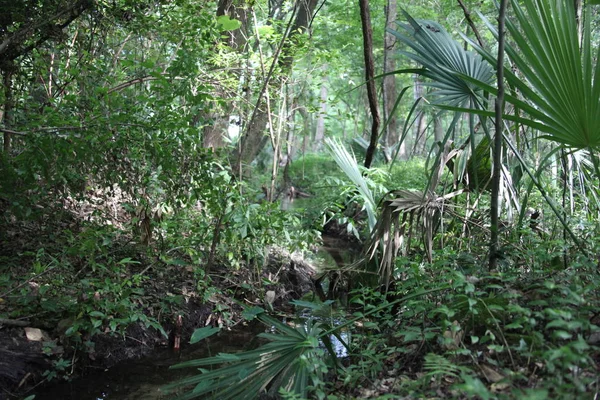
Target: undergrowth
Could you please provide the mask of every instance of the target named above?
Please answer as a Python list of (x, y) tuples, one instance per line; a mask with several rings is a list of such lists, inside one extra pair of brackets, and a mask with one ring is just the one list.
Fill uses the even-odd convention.
[[(351, 292), (348, 315), (331, 318), (309, 317), (308, 322), (302, 318), (294, 324), (299, 331), (280, 329), (280, 333), (269, 338), (282, 344), (276, 351), (322, 348), (321, 358), (313, 360), (315, 368), (304, 369), (296, 376), (273, 365), (268, 370), (258, 368), (266, 355), (260, 350), (230, 358), (223, 355), (204, 364), (226, 363), (221, 372), (249, 369), (264, 384), (258, 388), (272, 392), (279, 385), (286, 388), (284, 398), (303, 398), (289, 392), (302, 379), (303, 392), (320, 399), (395, 398), (461, 398), (500, 399), (593, 398), (598, 392), (598, 329), (600, 302), (600, 278), (596, 260), (579, 253), (569, 253), (569, 267), (558, 271), (550, 261), (556, 245), (541, 243), (525, 252), (512, 251), (498, 270), (487, 272), (485, 260), (472, 255), (447, 251), (438, 252), (432, 265), (401, 257), (397, 259), (394, 284), (386, 294), (366, 287)], [(346, 354), (341, 357), (329, 347), (334, 335), (338, 336), (344, 331)], [(205, 389), (209, 383), (200, 373), (192, 381)], [(252, 382), (237, 379), (237, 392)], [(327, 383), (311, 388), (306, 382), (321, 382), (325, 375)], [(210, 381), (211, 390), (221, 390), (219, 382)], [(303, 307), (320, 309), (320, 305), (301, 302)], [(243, 398), (256, 398), (260, 392), (254, 391)], [(276, 380), (285, 371), (288, 380)], [(195, 398), (194, 392), (189, 392), (182, 398)], [(276, 357), (272, 350), (265, 348), (270, 357)], [(244, 360), (246, 367), (239, 366), (237, 359)], [(185, 386), (185, 381), (170, 387)], [(205, 376), (219, 376), (220, 371)], [(319, 375), (309, 373), (316, 368)]]

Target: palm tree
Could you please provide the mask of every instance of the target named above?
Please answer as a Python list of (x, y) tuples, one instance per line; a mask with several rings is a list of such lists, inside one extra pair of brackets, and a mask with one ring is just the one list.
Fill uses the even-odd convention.
[[(524, 3), (523, 9), (516, 0), (510, 0), (515, 20), (507, 19), (506, 24), (513, 45), (507, 43), (505, 49), (509, 59), (518, 72), (514, 72), (508, 67), (504, 66), (504, 74), (511, 91), (505, 95), (505, 100), (511, 107), (506, 107), (502, 118), (542, 132), (546, 138), (571, 152), (581, 149), (587, 150), (591, 157), (597, 177), (600, 176), (600, 167), (595, 153), (600, 145), (600, 120), (596, 117), (600, 112), (600, 65), (592, 52), (590, 18), (584, 18), (583, 35), (580, 40), (575, 12), (571, 3), (563, 1), (532, 0)], [(448, 110), (480, 115), (482, 127), (487, 128), (487, 120), (494, 118), (494, 112), (488, 109), (485, 93), (497, 95), (498, 91), (488, 73), (497, 61), (496, 56), (465, 36), (479, 56), (466, 51), (438, 25), (429, 21), (416, 21), (405, 13), (410, 25), (404, 27), (409, 36), (396, 33), (399, 39), (414, 51), (403, 53), (424, 67), (422, 74), (433, 81), (430, 86), (437, 88), (435, 106)], [(527, 166), (515, 147), (504, 135), (506, 142), (575, 242), (576, 238), (552, 199), (547, 195), (538, 178)], [(494, 25), (482, 17), (494, 35), (499, 37)], [(506, 113), (510, 109), (520, 111), (513, 114)]]

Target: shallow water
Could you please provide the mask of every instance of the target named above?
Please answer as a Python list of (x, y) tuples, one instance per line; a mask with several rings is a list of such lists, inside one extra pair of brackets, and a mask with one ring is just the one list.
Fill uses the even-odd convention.
[(138, 360), (123, 362), (107, 370), (102, 369), (90, 370), (84, 375), (69, 382), (61, 382), (43, 389), (35, 393), (35, 400), (98, 400), (102, 399), (119, 400), (147, 400), (170, 399), (174, 397), (174, 393), (166, 394), (160, 390), (162, 386), (195, 373), (195, 368), (170, 370), (169, 366), (188, 360), (206, 357), (222, 352), (227, 353), (234, 353), (248, 349), (256, 343), (254, 339), (259, 332), (264, 331), (264, 326), (257, 324), (251, 327), (237, 327), (230, 331), (222, 331), (218, 334), (205, 340), (198, 344), (185, 347), (179, 352), (167, 349), (159, 349), (151, 356)]
[[(195, 345), (185, 346), (179, 353), (169, 349), (156, 349), (151, 356), (137, 360), (122, 362), (109, 369), (88, 370), (86, 374), (69, 382), (58, 382), (36, 392), (35, 400), (163, 400), (177, 397), (172, 393), (165, 393), (160, 389), (165, 385), (191, 375), (197, 371), (193, 368), (170, 370), (169, 367), (184, 361), (212, 356), (221, 353), (234, 353), (258, 347), (257, 334), (266, 330), (264, 325), (257, 323), (250, 326), (240, 326), (228, 331), (223, 331)], [(318, 267), (336, 265), (335, 254), (340, 253), (345, 259), (351, 252), (346, 248), (329, 245), (322, 247), (312, 260)], [(338, 357), (347, 357), (345, 348), (336, 337), (331, 336), (332, 345)], [(350, 340), (345, 331), (340, 334), (344, 341)], [(311, 318), (310, 310), (303, 318)], [(327, 321), (335, 325), (336, 321)], [(312, 316), (318, 319), (323, 317)]]

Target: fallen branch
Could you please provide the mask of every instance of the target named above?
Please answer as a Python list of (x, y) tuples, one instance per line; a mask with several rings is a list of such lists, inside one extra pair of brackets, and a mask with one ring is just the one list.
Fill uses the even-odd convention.
[(26, 320), (18, 320), (10, 319), (0, 318), (0, 325), (10, 326), (21, 327), (25, 327), (30, 326), (30, 322)]

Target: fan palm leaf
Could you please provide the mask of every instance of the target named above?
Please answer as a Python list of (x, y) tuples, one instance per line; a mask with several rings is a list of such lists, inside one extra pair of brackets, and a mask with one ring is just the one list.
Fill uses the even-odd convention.
[(195, 386), (193, 390), (177, 398), (177, 400), (185, 400), (197, 398), (204, 398), (211, 393), (212, 398), (221, 400), (254, 399), (272, 385), (275, 389), (282, 387), (303, 397), (307, 396), (309, 383), (307, 378), (314, 375), (314, 357), (319, 357), (319, 335), (322, 331), (319, 325), (308, 322), (296, 328), (288, 326), (264, 313), (260, 313), (257, 318), (266, 325), (274, 328), (278, 333), (263, 333), (258, 336), (271, 341), (257, 349), (236, 354), (220, 354), (216, 356), (182, 363), (172, 368), (203, 367), (221, 365), (219, 368), (186, 378), (165, 387), (167, 391), (177, 388)]
[[(274, 329), (276, 333), (263, 333), (259, 336), (271, 341), (255, 350), (234, 354), (223, 354), (213, 357), (185, 362), (171, 367), (177, 368), (212, 366), (221, 365), (217, 369), (204, 372), (163, 387), (166, 392), (179, 388), (185, 388), (196, 385), (192, 391), (176, 398), (176, 400), (182, 400), (198, 398), (227, 399), (242, 399), (253, 400), (258, 398), (268, 386), (275, 390), (282, 387), (302, 398), (307, 398), (309, 378), (321, 379), (323, 371), (317, 360), (322, 357), (322, 353), (318, 348), (319, 339), (323, 340), (367, 317), (390, 307), (419, 297), (449, 289), (450, 285), (442, 286), (437, 285), (435, 288), (411, 293), (401, 298), (375, 306), (358, 316), (326, 330), (321, 328), (321, 324), (308, 321), (297, 328), (293, 328), (269, 316), (260, 307), (247, 310), (246, 315), (256, 316), (261, 322)], [(200, 334), (196, 335), (199, 340), (219, 331), (202, 328)], [(335, 352), (330, 350), (331, 357), (335, 358)]]
[(394, 261), (399, 252), (404, 246), (406, 231), (411, 229), (410, 225), (416, 218), (421, 220), (426, 256), (431, 263), (433, 255), (433, 240), (439, 220), (443, 214), (445, 208), (449, 207), (447, 201), (461, 194), (465, 191), (459, 190), (440, 196), (430, 190), (425, 192), (408, 190), (398, 190), (391, 193), (393, 197), (382, 202), (380, 217), (372, 234), (365, 253), (367, 259), (373, 259), (377, 253), (378, 248), (382, 250), (382, 256), (380, 260), (378, 274), (380, 278), (380, 284), (388, 287), (393, 275)]
[(426, 84), (436, 89), (433, 93), (435, 97), (435, 102), (455, 106), (480, 105), (484, 103), (483, 92), (477, 85), (462, 78), (463, 75), (468, 76), (476, 81), (491, 84), (494, 78), (493, 68), (477, 53), (463, 49), (449, 34), (442, 26), (432, 21), (416, 20), (403, 10), (409, 24), (399, 24), (408, 35), (392, 30), (388, 30), (413, 51), (400, 51), (406, 56), (424, 67), (421, 74), (432, 81)]
[(372, 231), (376, 223), (376, 211), (377, 205), (375, 201), (373, 192), (370, 187), (368, 179), (361, 173), (358, 163), (354, 155), (348, 152), (340, 142), (326, 137), (325, 141), (328, 151), (340, 168), (355, 186), (359, 193), (364, 203), (364, 207), (367, 212), (369, 231)]
[[(599, 53), (593, 54), (591, 40), (590, 18), (584, 18), (584, 34), (580, 43), (576, 18), (574, 8), (571, 3), (557, 0), (533, 0), (524, 3), (522, 8), (517, 1), (511, 0), (515, 20), (507, 20), (507, 28), (514, 45), (506, 43), (506, 52), (514, 66), (520, 71), (518, 75), (505, 66), (505, 75), (508, 83), (524, 97), (520, 99), (514, 95), (507, 95), (505, 101), (526, 112), (530, 118), (508, 115), (503, 117), (544, 132), (549, 139), (575, 149), (592, 149), (600, 147), (600, 121), (597, 117), (600, 112), (600, 64), (598, 60)], [(471, 41), (471, 45), (490, 63), (496, 63), (492, 54)], [(496, 90), (487, 83), (474, 81), (465, 75), (461, 76), (482, 89), (495, 94)], [(498, 33), (491, 22), (481, 15), (491, 32), (497, 37)]]

